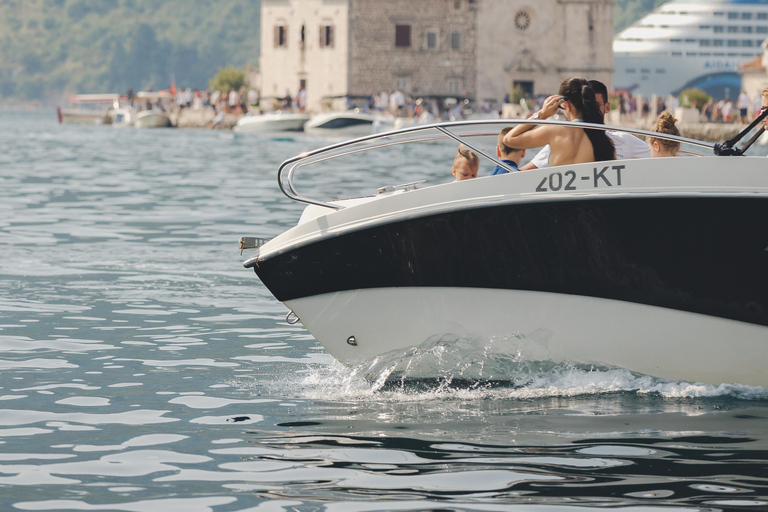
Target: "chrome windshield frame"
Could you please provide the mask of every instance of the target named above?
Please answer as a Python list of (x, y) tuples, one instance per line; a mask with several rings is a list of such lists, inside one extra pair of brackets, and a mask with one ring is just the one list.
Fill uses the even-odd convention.
[[(715, 144), (673, 135), (632, 128), (611, 126), (600, 124), (554, 120), (514, 119), (490, 119), (488, 120), (472, 120), (444, 122), (414, 126), (365, 136), (348, 140), (303, 153), (284, 161), (279, 167), (277, 176), (280, 189), (290, 199), (302, 203), (340, 210), (346, 208), (341, 205), (305, 197), (296, 190), (293, 180), (299, 168), (323, 161), (356, 153), (395, 145), (450, 138), (464, 145), (486, 159), (510, 171), (514, 170), (495, 156), (490, 154), (467, 141), (466, 137), (491, 136), (497, 135), (502, 127), (518, 125), (540, 125), (569, 126), (607, 131), (619, 131), (641, 136), (669, 140), (705, 148), (714, 154)], [(483, 126), (499, 127), (492, 131), (467, 134), (462, 135), (455, 133), (460, 128), (474, 128)], [(433, 131), (431, 135), (399, 140), (390, 140), (397, 137)], [(383, 138), (382, 143), (365, 146), (360, 145)], [(692, 155), (699, 156), (705, 155), (688, 152)], [(435, 130), (443, 135), (434, 135)]]

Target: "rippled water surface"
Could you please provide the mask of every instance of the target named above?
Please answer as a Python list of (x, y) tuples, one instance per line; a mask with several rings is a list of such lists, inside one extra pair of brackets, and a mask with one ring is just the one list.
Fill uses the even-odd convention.
[[(54, 112), (0, 112), (0, 510), (234, 511), (321, 510), (337, 511), (450, 510), (578, 511), (595, 507), (631, 510), (768, 510), (768, 392), (736, 384), (717, 387), (639, 377), (624, 371), (570, 367), (517, 368), (525, 383), (368, 382), (335, 363), (304, 329), (286, 324), (285, 310), (243, 265), (236, 241), (242, 235), (272, 237), (296, 221), (302, 208), (283, 197), (276, 186), (276, 166), (289, 157), (329, 142), (301, 136), (274, 138), (240, 137), (214, 131), (138, 130), (90, 126), (59, 126)], [(324, 187), (341, 197), (420, 178), (436, 183), (450, 180), (444, 164), (437, 165), (428, 149), (399, 149), (395, 156), (367, 158), (372, 171), (307, 177), (304, 190)]]

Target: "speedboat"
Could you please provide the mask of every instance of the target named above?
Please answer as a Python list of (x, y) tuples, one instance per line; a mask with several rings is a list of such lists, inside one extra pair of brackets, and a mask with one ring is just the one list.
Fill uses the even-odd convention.
[(311, 118), (304, 126), (304, 130), (308, 135), (330, 137), (344, 137), (344, 138), (365, 136), (392, 129), (394, 118), (385, 117), (379, 114), (355, 110), (331, 112), (319, 114)]
[(137, 107), (136, 111), (133, 116), (133, 124), (135, 128), (160, 128), (172, 126), (169, 112), (172, 106), (173, 95), (166, 91), (139, 91), (135, 96)]
[(239, 119), (233, 131), (240, 134), (254, 134), (269, 133), (291, 131), (302, 131), (306, 122), (309, 120), (309, 115), (302, 113), (295, 113), (278, 111), (257, 115), (247, 115)]
[(157, 109), (153, 109), (149, 110), (142, 110), (135, 113), (133, 124), (135, 128), (159, 128), (171, 126), (170, 116), (168, 112)]
[(566, 121), (503, 120), (467, 121), (418, 126), (334, 144), (284, 161), (278, 172), (278, 185), (287, 197), (307, 205), (296, 225), (271, 239), (241, 238), (240, 248), (256, 250), (244, 263), (288, 310), (287, 321), (300, 322), (336, 360), (357, 369), (384, 360), (394, 377), (431, 378), (444, 376), (443, 346), (457, 340), (470, 349), (459, 363), (460, 373), (488, 349), (517, 361), (568, 363), (590, 367), (623, 368), (635, 373), (662, 379), (713, 384), (732, 383), (768, 387), (768, 234), (763, 223), (768, 216), (768, 174), (764, 157), (742, 156), (760, 132), (741, 148), (734, 146), (760, 119), (724, 145), (644, 131), (577, 122), (578, 127), (615, 130), (678, 141), (689, 149), (684, 157), (624, 160), (553, 167), (427, 186), (418, 182), (379, 188), (376, 193), (350, 199), (312, 198), (297, 192), (295, 176), (316, 166), (342, 169), (336, 160), (361, 155), (362, 165), (374, 163), (374, 152), (422, 141), (432, 145), (431, 155), (440, 140), (474, 149), (481, 157), (503, 166), (487, 149), (503, 127), (518, 123), (572, 125)]

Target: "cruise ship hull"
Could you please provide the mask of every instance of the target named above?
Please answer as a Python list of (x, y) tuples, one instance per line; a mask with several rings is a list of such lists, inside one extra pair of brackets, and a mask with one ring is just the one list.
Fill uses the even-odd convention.
[(627, 90), (644, 96), (676, 94), (687, 88), (702, 89), (716, 99), (727, 98), (735, 100), (741, 91), (740, 66), (763, 54), (762, 45), (768, 34), (768, 4), (757, 0), (744, 0), (734, 1), (720, 0), (702, 1), (677, 0), (662, 5), (617, 35), (614, 39), (615, 88)]

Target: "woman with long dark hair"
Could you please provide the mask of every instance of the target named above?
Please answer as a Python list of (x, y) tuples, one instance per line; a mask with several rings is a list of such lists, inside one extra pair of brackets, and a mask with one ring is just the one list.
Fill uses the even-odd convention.
[[(615, 160), (615, 146), (603, 130), (576, 128), (569, 126), (539, 126), (521, 123), (509, 131), (504, 138), (504, 145), (522, 149), (538, 148), (549, 144), (551, 148), (550, 166), (599, 161)], [(560, 85), (559, 94), (548, 97), (541, 108), (532, 118), (545, 120), (556, 113), (559, 108), (564, 109), (568, 121), (603, 124), (603, 115), (596, 101), (594, 92), (588, 81), (582, 78), (575, 77), (564, 80)]]

